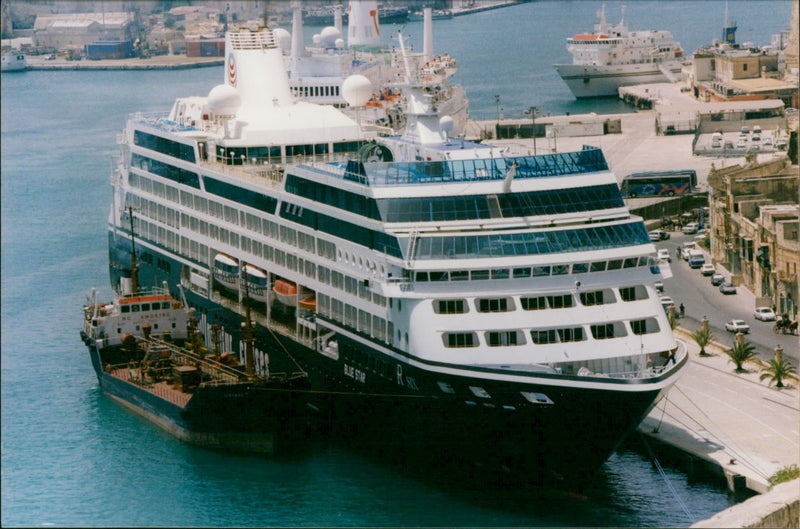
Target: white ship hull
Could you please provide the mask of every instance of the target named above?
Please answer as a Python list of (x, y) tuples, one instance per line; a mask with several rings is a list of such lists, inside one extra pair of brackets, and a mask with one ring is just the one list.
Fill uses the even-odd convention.
[[(553, 66), (576, 98), (584, 98), (617, 96), (620, 87), (633, 85), (670, 82), (666, 75), (654, 64), (648, 64), (611, 65), (603, 66), (575, 65), (559, 64)], [(680, 75), (681, 67), (680, 63), (676, 61), (670, 61), (662, 64), (676, 76)]]

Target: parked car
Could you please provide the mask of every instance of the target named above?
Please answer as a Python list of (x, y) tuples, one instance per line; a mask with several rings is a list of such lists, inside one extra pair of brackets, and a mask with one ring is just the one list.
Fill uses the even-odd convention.
[(740, 138), (737, 143), (736, 146), (737, 148), (742, 149), (746, 147), (746, 140)]
[(733, 284), (732, 282), (724, 282), (720, 285), (719, 290), (724, 294), (736, 294), (736, 288)]
[(713, 264), (709, 263), (705, 263), (700, 267), (700, 271), (703, 276), (709, 276), (715, 274), (716, 270)]
[(772, 138), (769, 136), (765, 136), (762, 140), (762, 145), (765, 147), (770, 147), (773, 145)]
[(742, 126), (741, 129), (741, 133), (742, 135), (746, 135), (749, 134), (749, 127), (747, 126)]
[(675, 307), (674, 301), (673, 301), (671, 297), (667, 296), (660, 296), (660, 301), (665, 311), (668, 311), (670, 307)]
[(684, 260), (688, 260), (690, 251), (698, 249), (696, 244), (693, 240), (688, 242), (684, 242), (681, 248), (680, 256)]
[(662, 281), (658, 280), (653, 283), (655, 290), (659, 293), (663, 293), (664, 289), (664, 286)]
[(661, 248), (663, 249), (658, 249), (657, 253), (657, 257), (659, 261), (665, 261), (669, 263), (671, 262), (671, 258), (669, 250), (665, 248)]
[(775, 147), (780, 150), (786, 150), (788, 147), (788, 140), (784, 138), (780, 138), (775, 140)]
[(760, 150), (760, 146), (757, 144), (753, 144), (748, 147), (747, 150), (748, 153), (759, 152)]
[(711, 276), (711, 283), (713, 286), (717, 286), (721, 285), (724, 281), (724, 276), (721, 274), (716, 273)]
[(682, 227), (682, 232), (685, 234), (696, 234), (699, 229), (699, 224), (695, 222), (691, 222), (693, 223), (689, 223)]
[(736, 332), (741, 332), (745, 334), (749, 333), (750, 327), (745, 321), (737, 319), (733, 319), (725, 323), (725, 329), (729, 332), (738, 333)]
[(656, 229), (649, 232), (649, 236), (651, 241), (656, 242), (662, 240), (666, 240), (670, 238), (670, 234), (663, 230)]
[(701, 268), (704, 263), (705, 265), (705, 257), (702, 251), (695, 249), (688, 252), (688, 262), (690, 267), (694, 269)]
[(754, 319), (762, 321), (776, 321), (776, 315), (774, 311), (769, 307), (757, 307), (754, 311)]

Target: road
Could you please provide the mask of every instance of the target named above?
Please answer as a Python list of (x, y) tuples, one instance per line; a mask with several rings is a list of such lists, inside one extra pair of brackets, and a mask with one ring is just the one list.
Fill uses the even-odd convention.
[[(701, 275), (698, 269), (691, 269), (686, 261), (676, 259), (676, 249), (682, 242), (692, 240), (695, 236), (672, 232), (670, 239), (656, 243), (656, 248), (667, 248), (672, 258), (671, 268), (674, 277), (664, 280), (664, 295), (670, 296), (674, 301), (677, 308), (682, 302), (685, 307), (685, 317), (681, 319), (680, 326), (689, 331), (693, 331), (699, 328), (702, 317), (707, 316), (716, 341), (722, 344), (732, 345), (735, 339), (733, 334), (725, 330), (724, 323), (731, 319), (742, 319), (750, 325), (751, 331), (745, 338), (756, 346), (756, 350), (762, 359), (774, 358), (774, 347), (780, 343), (786, 357), (793, 359), (797, 363), (800, 359), (800, 343), (797, 336), (789, 335), (776, 335), (773, 331), (774, 322), (764, 322), (754, 319), (755, 298), (753, 294), (743, 287), (737, 287), (737, 293), (733, 295), (725, 295), (720, 292), (719, 288), (711, 285), (710, 277)], [(717, 270), (727, 278), (731, 275), (727, 271), (717, 264)]]

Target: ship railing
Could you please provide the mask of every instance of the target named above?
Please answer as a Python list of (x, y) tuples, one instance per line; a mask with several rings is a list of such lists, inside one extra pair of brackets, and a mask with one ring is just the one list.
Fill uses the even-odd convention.
[(556, 373), (589, 377), (618, 379), (645, 379), (658, 377), (676, 367), (687, 354), (687, 348), (680, 343), (673, 357), (669, 351), (581, 361), (571, 361), (548, 364)]

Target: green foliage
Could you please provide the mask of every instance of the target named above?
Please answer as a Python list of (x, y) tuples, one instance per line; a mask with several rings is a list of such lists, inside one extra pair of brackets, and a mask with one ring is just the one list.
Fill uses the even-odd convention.
[(788, 150), (788, 156), (793, 164), (796, 165), (798, 164), (798, 135), (797, 131), (792, 131), (790, 134)]
[(781, 360), (772, 359), (768, 361), (767, 365), (763, 368), (760, 377), (760, 381), (769, 378), (770, 386), (774, 382), (776, 383), (776, 387), (780, 388), (784, 387), (782, 380), (788, 377), (788, 376), (796, 373), (796, 368), (785, 359), (781, 358)]
[(792, 464), (777, 471), (770, 477), (768, 481), (770, 486), (772, 487), (781, 483), (792, 481), (800, 477), (800, 468), (796, 464)]
[(696, 342), (700, 348), (700, 356), (708, 356), (704, 348), (715, 338), (709, 328), (705, 328), (701, 327), (693, 333), (693, 337)]
[(731, 362), (735, 363), (736, 367), (735, 372), (739, 373), (747, 371), (742, 368), (742, 364), (756, 357), (756, 354), (754, 345), (747, 341), (743, 341), (740, 343), (736, 343), (732, 348), (725, 351), (725, 352), (729, 357)]

